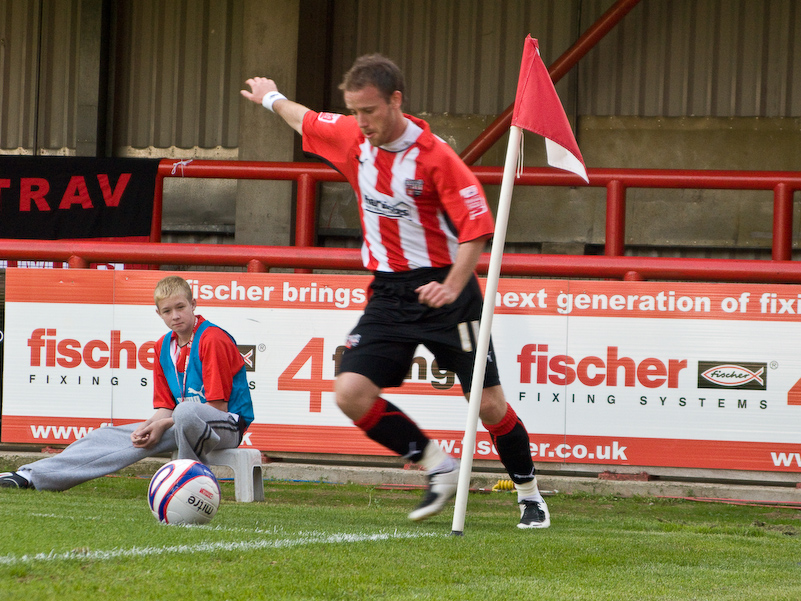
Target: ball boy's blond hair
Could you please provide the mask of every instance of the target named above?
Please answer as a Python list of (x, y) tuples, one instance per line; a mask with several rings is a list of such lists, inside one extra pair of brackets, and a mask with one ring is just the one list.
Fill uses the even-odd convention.
[(192, 290), (188, 282), (179, 276), (168, 276), (159, 281), (156, 286), (154, 292), (154, 301), (157, 307), (160, 301), (173, 296), (180, 295), (185, 296), (187, 300), (191, 302), (193, 298)]

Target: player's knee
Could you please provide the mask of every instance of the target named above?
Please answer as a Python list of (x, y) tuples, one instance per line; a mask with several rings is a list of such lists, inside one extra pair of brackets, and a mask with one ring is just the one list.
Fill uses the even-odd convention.
[(479, 413), (481, 418), (484, 423), (492, 424), (497, 423), (504, 418), (507, 411), (507, 403), (504, 395), (501, 386), (495, 386), (490, 388), (484, 389), (482, 396)]
[(346, 415), (353, 419), (357, 419), (362, 416), (356, 414), (360, 413), (357, 408), (361, 405), (360, 404), (357, 397), (352, 390), (345, 388), (338, 389), (335, 389), (335, 401), (338, 408)]
[(338, 376), (334, 384), (335, 401), (339, 409), (352, 420), (358, 420), (368, 411), (377, 398), (380, 390), (366, 378), (357, 374), (349, 373), (343, 373)]

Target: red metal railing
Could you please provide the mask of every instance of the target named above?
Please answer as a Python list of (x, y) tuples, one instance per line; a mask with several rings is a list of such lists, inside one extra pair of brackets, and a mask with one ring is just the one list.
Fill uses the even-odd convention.
[(151, 241), (160, 241), (164, 178), (171, 177), (241, 179), (255, 179), (297, 182), (297, 202), (296, 213), (295, 246), (302, 247), (314, 246), (314, 238), (316, 215), (316, 186), (317, 182), (346, 181), (339, 173), (329, 167), (319, 163), (260, 162), (252, 161), (222, 161), (200, 160), (179, 162), (163, 159), (160, 163), (157, 175), (154, 202), (153, 227), (151, 234)]
[[(505, 254), (501, 273), (505, 275), (629, 279), (681, 279), (686, 280), (801, 283), (801, 262), (791, 262), (793, 193), (801, 188), (801, 172), (759, 172), (675, 170), (589, 169), (590, 187), (606, 187), (607, 208), (605, 256)], [(362, 270), (358, 249), (314, 248), (318, 181), (345, 181), (340, 174), (328, 167), (318, 163), (284, 163), (198, 160), (178, 163), (163, 159), (159, 167), (153, 221), (153, 242), (160, 240), (163, 182), (166, 177), (261, 179), (297, 181), (296, 243), (294, 247), (227, 245), (210, 245), (81, 241), (0, 240), (0, 257), (7, 259), (65, 261), (72, 267), (86, 267), (91, 263), (115, 262), (162, 265), (245, 266), (250, 271), (265, 271), (271, 268)], [(624, 257), (626, 191), (631, 188), (660, 188), (772, 190), (774, 197), (772, 261), (744, 260)], [(562, 186), (584, 185), (575, 175), (548, 168), (525, 168), (515, 185)], [(483, 184), (501, 184), (501, 167), (472, 167)], [(479, 272), (486, 272), (489, 256), (485, 254), (478, 266)]]

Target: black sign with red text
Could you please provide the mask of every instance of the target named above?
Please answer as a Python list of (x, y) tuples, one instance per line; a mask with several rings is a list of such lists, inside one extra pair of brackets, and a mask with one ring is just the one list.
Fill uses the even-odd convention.
[(158, 159), (113, 158), (109, 159), (62, 157), (34, 157), (0, 156), (0, 238), (25, 239), (51, 239), (123, 238), (147, 240), (150, 234)]

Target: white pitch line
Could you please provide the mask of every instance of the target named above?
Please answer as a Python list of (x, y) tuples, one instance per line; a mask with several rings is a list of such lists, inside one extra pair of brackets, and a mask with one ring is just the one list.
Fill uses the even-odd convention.
[[(30, 513), (29, 517), (49, 518), (58, 519), (63, 519), (75, 521), (80, 519), (81, 520), (94, 520), (92, 521), (103, 519), (98, 516), (67, 516), (55, 514), (35, 513)], [(129, 518), (128, 521), (130, 521), (134, 518)]]
[(18, 556), (14, 555), (0, 556), (0, 565), (7, 566), (30, 563), (75, 560), (91, 560), (102, 561), (123, 558), (143, 557), (170, 554), (182, 554), (202, 552), (235, 551), (246, 551), (276, 548), (288, 548), (313, 544), (334, 544), (443, 536), (435, 533), (397, 533), (355, 534), (337, 533), (331, 534), (312, 532), (307, 534), (301, 533), (299, 537), (274, 540), (263, 540), (230, 542), (222, 541), (160, 547), (134, 547), (129, 549), (95, 550), (81, 549), (60, 553), (52, 552)]

